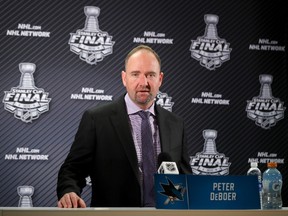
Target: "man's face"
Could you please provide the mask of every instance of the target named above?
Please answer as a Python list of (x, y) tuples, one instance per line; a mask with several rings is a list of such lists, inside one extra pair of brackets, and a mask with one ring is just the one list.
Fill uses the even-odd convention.
[(129, 59), (126, 65), (126, 71), (122, 71), (122, 81), (127, 90), (129, 96), (140, 108), (145, 109), (149, 108), (152, 104), (157, 94), (162, 83), (163, 74), (160, 70), (160, 66), (156, 58), (153, 54), (146, 50), (140, 50), (133, 54)]

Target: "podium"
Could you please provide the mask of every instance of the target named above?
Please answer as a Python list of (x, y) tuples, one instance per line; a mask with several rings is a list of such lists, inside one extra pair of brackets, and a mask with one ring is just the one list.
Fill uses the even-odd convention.
[(288, 216), (288, 209), (287, 207), (280, 210), (167, 210), (151, 208), (96, 208), (74, 209), (62, 209), (55, 207), (48, 208), (36, 207), (27, 208), (13, 207), (0, 207), (0, 216), (149, 216), (192, 216), (190, 215), (197, 216), (254, 216)]
[(198, 210), (202, 209), (203, 210), (213, 209), (226, 210), (254, 209), (256, 210), (261, 209), (260, 201), (258, 180), (256, 176), (201, 176), (178, 174), (180, 175), (166, 174), (155, 174), (155, 185), (156, 207), (158, 209), (171, 209), (175, 210), (177, 209), (190, 210), (194, 209)]

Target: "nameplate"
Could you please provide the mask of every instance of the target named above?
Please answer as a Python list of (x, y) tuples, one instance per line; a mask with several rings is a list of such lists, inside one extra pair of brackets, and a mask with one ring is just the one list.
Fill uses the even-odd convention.
[(187, 175), (187, 182), (189, 193), (188, 192), (189, 206), (190, 209), (260, 209), (260, 203), (259, 188), (258, 181), (256, 176), (199, 176)]
[(186, 175), (156, 174), (155, 175), (156, 208), (163, 209), (261, 209), (260, 205), (260, 201), (258, 181), (256, 176), (208, 176)]

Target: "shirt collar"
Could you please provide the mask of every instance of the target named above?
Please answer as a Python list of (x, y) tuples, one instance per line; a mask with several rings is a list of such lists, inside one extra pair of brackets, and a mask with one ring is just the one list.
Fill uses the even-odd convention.
[[(137, 106), (130, 98), (127, 92), (124, 98), (124, 101), (125, 99), (127, 109), (128, 115), (134, 114), (142, 110), (142, 109)], [(148, 111), (155, 116), (155, 103), (154, 103), (146, 110), (144, 111)]]

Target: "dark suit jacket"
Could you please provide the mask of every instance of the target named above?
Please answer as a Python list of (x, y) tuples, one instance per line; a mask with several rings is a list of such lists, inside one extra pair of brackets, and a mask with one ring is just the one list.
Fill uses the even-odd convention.
[[(141, 191), (138, 176), (138, 165), (136, 152), (129, 124), (129, 119), (126, 108), (124, 97), (122, 97), (114, 102), (85, 111), (69, 153), (59, 172), (58, 178), (57, 193), (59, 200), (66, 192), (75, 192), (80, 196), (82, 189), (86, 184), (85, 178), (90, 175), (92, 183), (92, 191), (91, 206), (96, 207), (141, 207)], [(183, 121), (174, 114), (156, 105), (156, 113), (159, 129), (162, 152), (167, 152), (177, 164), (180, 172), (191, 173), (189, 165)]]

